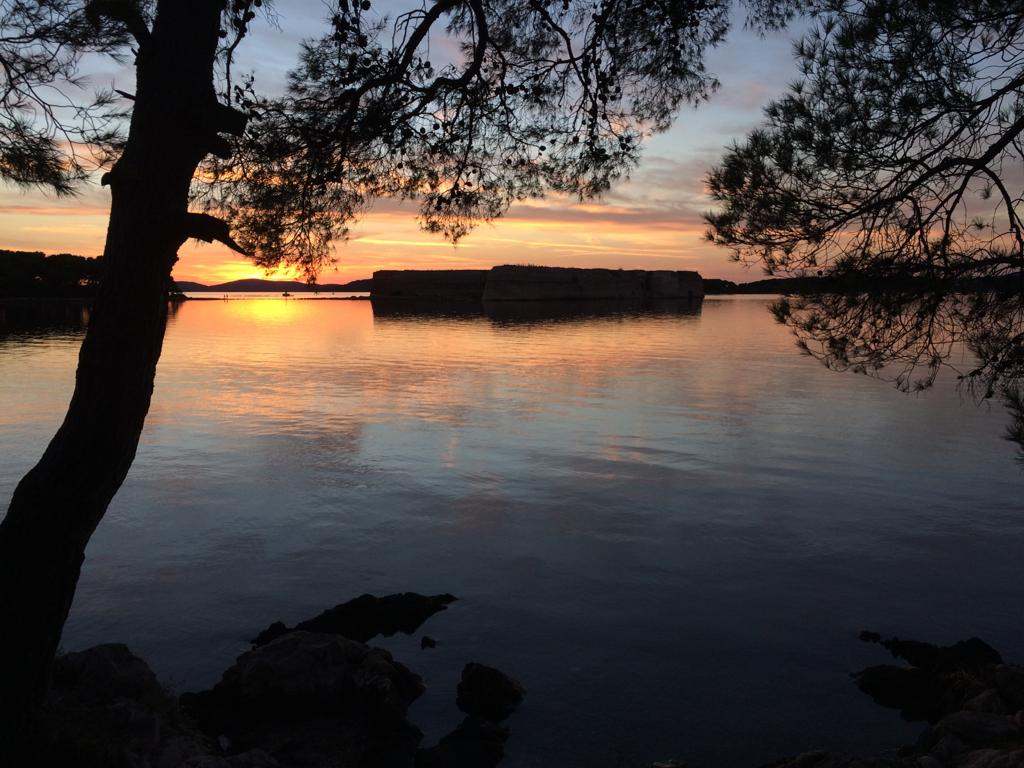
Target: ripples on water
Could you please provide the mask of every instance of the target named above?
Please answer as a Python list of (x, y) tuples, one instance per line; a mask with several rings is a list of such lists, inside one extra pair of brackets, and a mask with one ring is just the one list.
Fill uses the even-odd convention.
[[(125, 641), (179, 691), (209, 684), (271, 619), (300, 620), (362, 592), (453, 592), (462, 599), (425, 626), (439, 648), (420, 652), (416, 636), (382, 643), (423, 675), (430, 689), (411, 714), (433, 738), (457, 723), (453, 688), (467, 659), (493, 664), (524, 680), (530, 696), (513, 721), (508, 766), (615, 766), (680, 756), (695, 765), (748, 766), (815, 747), (870, 751), (912, 740), (915, 731), (856, 692), (846, 673), (882, 659), (854, 639), (861, 627), (942, 641), (982, 635), (1012, 658), (1024, 659), (1021, 614), (1022, 472), (1002, 434), (1005, 414), (961, 402), (949, 383), (923, 396), (904, 396), (884, 382), (829, 372), (797, 353), (787, 332), (770, 321), (766, 298), (710, 298), (700, 312), (526, 320), (378, 314), (368, 302), (271, 300), (186, 302), (171, 320), (149, 420), (128, 480), (93, 540), (63, 644), (70, 650), (105, 641)], [(60, 423), (71, 389), (80, 331), (59, 322), (44, 330), (16, 327), (0, 336), (0, 504)]]

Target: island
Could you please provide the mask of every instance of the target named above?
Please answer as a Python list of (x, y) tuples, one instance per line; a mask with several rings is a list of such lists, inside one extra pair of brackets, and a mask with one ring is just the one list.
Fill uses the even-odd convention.
[(704, 296), (703, 280), (699, 273), (693, 271), (598, 269), (505, 265), (486, 270), (383, 270), (374, 272), (371, 291), (371, 301), (452, 301), (482, 303), (500, 302), (597, 300), (606, 301), (642, 301), (666, 299), (700, 301)]

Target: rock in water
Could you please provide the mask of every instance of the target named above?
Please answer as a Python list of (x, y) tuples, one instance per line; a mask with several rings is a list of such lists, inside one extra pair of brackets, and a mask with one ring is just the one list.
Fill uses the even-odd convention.
[[(882, 640), (880, 634), (866, 631), (860, 634), (861, 640), (880, 644), (895, 656), (910, 663), (909, 667), (882, 665), (868, 668), (854, 675), (858, 687), (881, 705), (899, 709), (904, 718), (911, 721), (922, 720), (935, 723), (944, 715), (962, 708), (995, 685), (989, 679), (1002, 660), (998, 652), (982, 640), (973, 638), (945, 646), (896, 638)], [(999, 707), (992, 701), (986, 702), (979, 700), (976, 707), (988, 710)]]
[(416, 768), (493, 768), (501, 762), (504, 756), (504, 746), (509, 734), (506, 729), (495, 723), (468, 716), (456, 729), (441, 739), (435, 747), (418, 751), (415, 761)]
[(281, 621), (275, 621), (264, 630), (259, 633), (252, 641), (253, 644), (258, 646), (266, 644), (274, 640), (290, 631), (288, 627)]
[(525, 691), (522, 685), (496, 669), (471, 662), (464, 668), (457, 692), (457, 706), (468, 715), (458, 727), (440, 740), (436, 746), (417, 751), (415, 763), (416, 768), (494, 768), (503, 760), (505, 743), (509, 736), (509, 731), (497, 723), (512, 713), (524, 697)]
[(382, 724), (393, 724), (404, 719), (408, 706), (425, 691), (421, 679), (401, 664), (394, 661), (389, 653), (340, 636), (299, 631), (292, 631), (278, 639), (241, 655), (210, 691), (182, 696), (182, 703), (197, 716), (207, 732), (225, 733), (234, 740), (233, 733), (250, 730), (268, 723), (291, 722), (320, 717), (332, 717), (362, 714)]
[(880, 634), (863, 630), (859, 636), (862, 641), (880, 644), (892, 653), (894, 657), (903, 659), (913, 666), (933, 673), (944, 674), (960, 671), (971, 671), (1003, 663), (1001, 654), (976, 636), (956, 643), (950, 646), (939, 646), (924, 642), (894, 638), (883, 640)]
[(526, 694), (523, 686), (497, 669), (476, 663), (469, 663), (464, 667), (457, 691), (457, 707), (468, 715), (495, 722), (499, 722), (507, 718), (518, 706)]
[(321, 768), (328, 765), (349, 768), (385, 768), (410, 765), (423, 734), (406, 720), (407, 707), (425, 690), (420, 678), (393, 659), (389, 653), (337, 635), (292, 631), (274, 641), (241, 655), (211, 691), (182, 695), (181, 702), (210, 736), (227, 735), (234, 750), (262, 749), (287, 768)]
[(890, 665), (878, 665), (867, 668), (856, 674), (854, 678), (859, 689), (873, 698), (879, 705), (900, 710), (902, 717), (909, 721), (935, 721), (942, 715), (942, 699), (945, 688), (942, 683), (935, 675), (922, 669), (898, 667)]
[(301, 622), (291, 629), (279, 621), (272, 624), (254, 639), (253, 643), (258, 646), (272, 641), (288, 632), (297, 630), (340, 635), (364, 643), (379, 635), (390, 636), (398, 632), (413, 634), (430, 617), (443, 610), (457, 598), (449, 594), (429, 596), (408, 592), (380, 597), (366, 594), (327, 610), (312, 619)]
[(995, 668), (995, 680), (996, 686), (1001, 696), (1013, 710), (1024, 710), (1024, 668), (1017, 666), (1001, 665)]
[[(906, 763), (900, 764), (889, 759), (860, 758), (846, 755), (823, 752), (810, 752), (798, 756), (777, 761), (762, 767), (765, 768), (909, 768)], [(917, 768), (925, 768), (924, 765)]]

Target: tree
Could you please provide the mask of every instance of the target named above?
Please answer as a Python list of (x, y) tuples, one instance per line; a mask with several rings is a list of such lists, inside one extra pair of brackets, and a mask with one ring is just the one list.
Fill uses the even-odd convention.
[(815, 8), (821, 23), (798, 44), (795, 55), (805, 76), (766, 108), (766, 125), (732, 148), (709, 177), (710, 192), (722, 208), (708, 216), (713, 241), (731, 248), (737, 259), (760, 262), (771, 272), (828, 269), (870, 273), (874, 276), (964, 278), (1019, 272), (1024, 246), (1020, 215), (1022, 139), (1024, 129), (1024, 7), (1011, 0), (928, 1), (844, 0)]
[[(306, 44), (283, 96), (259, 96), (253, 79), (235, 76), (235, 53), (269, 3), (250, 0), (0, 0), (0, 52), (5, 96), (0, 105), (0, 175), (18, 184), (38, 184), (66, 194), (87, 174), (82, 151), (96, 152), (112, 196), (103, 275), (79, 358), (75, 391), (64, 421), (39, 462), (18, 484), (0, 530), (0, 673), (4, 689), (0, 718), (6, 736), (24, 735), (45, 695), (51, 663), (72, 601), (87, 543), (132, 463), (149, 405), (166, 323), (168, 279), (179, 248), (188, 238), (221, 242), (266, 266), (291, 263), (313, 276), (329, 257), (331, 244), (346, 234), (346, 225), (377, 195), (419, 198), (425, 227), (457, 239), (475, 221), (500, 215), (512, 201), (553, 190), (585, 197), (601, 193), (636, 162), (641, 136), (665, 128), (680, 105), (705, 99), (717, 83), (702, 67), (703, 53), (726, 34), (729, 7), (725, 0), (449, 0), (418, 6), (390, 20), (373, 13), (370, 0), (338, 0), (330, 8), (326, 35)], [(95, 53), (134, 58), (136, 93), (120, 94), (131, 107), (125, 126), (111, 94), (73, 100), (82, 58)], [(428, 59), (431, 36), (447, 38), (462, 51), (451, 64)], [(763, 23), (780, 23), (786, 16), (759, 0), (750, 6)]]
[(968, 390), (982, 399), (1001, 393), (1013, 411), (1024, 364), (1024, 237), (1021, 218), (1024, 187), (1024, 6), (1012, 0), (824, 0), (814, 0), (810, 9), (818, 23), (795, 47), (803, 77), (766, 108), (766, 123), (728, 151), (707, 182), (719, 209), (707, 215), (710, 240), (730, 248), (738, 261), (761, 264), (769, 273), (822, 274), (847, 283), (849, 291), (784, 300), (775, 305), (776, 316), (793, 329), (802, 348), (831, 367), (891, 376), (902, 389), (927, 388), (954, 351), (965, 346), (975, 357), (957, 373)]

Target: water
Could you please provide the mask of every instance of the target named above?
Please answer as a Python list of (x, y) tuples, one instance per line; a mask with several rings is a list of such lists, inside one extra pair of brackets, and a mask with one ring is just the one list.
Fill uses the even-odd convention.
[[(125, 641), (179, 691), (211, 684), (258, 630), (277, 618), (291, 623), (364, 592), (453, 592), (461, 599), (423, 627), (440, 645), (420, 652), (418, 635), (381, 643), (423, 675), (430, 689), (411, 712), (431, 741), (459, 721), (453, 693), (462, 665), (469, 659), (496, 665), (524, 681), (529, 698), (512, 720), (507, 766), (631, 766), (678, 756), (697, 766), (751, 766), (810, 748), (880, 751), (914, 739), (917, 730), (857, 692), (847, 673), (885, 658), (854, 638), (862, 627), (943, 642), (979, 634), (1014, 659), (1024, 659), (1021, 606), (1024, 472), (1002, 436), (1006, 414), (962, 401), (948, 382), (921, 396), (903, 395), (884, 382), (828, 371), (796, 352), (788, 333), (769, 318), (764, 297), (710, 297), (700, 312), (525, 320), (392, 314), (375, 316), (370, 302), (273, 300), (185, 302), (171, 319), (152, 408), (136, 462), (92, 543), (63, 644), (69, 650), (107, 641)], [(41, 329), (16, 323), (0, 340), (0, 504), (57, 427), (70, 394), (80, 329), (58, 320)]]
[[(208, 291), (188, 291), (183, 294), (190, 299), (205, 300), (239, 300), (272, 299), (282, 298), (284, 292), (279, 291), (273, 292), (238, 292), (220, 293)], [(295, 292), (287, 297), (299, 300), (329, 300), (352, 299), (364, 299), (369, 297), (367, 292), (335, 292)]]

